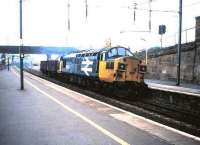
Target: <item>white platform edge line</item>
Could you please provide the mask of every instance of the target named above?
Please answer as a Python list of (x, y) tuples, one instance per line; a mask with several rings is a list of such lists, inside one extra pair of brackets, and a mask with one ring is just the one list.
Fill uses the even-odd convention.
[[(93, 127), (95, 128), (102, 133), (109, 137), (113, 140), (122, 145), (130, 145), (129, 143), (112, 133), (106, 129), (102, 127), (93, 121), (86, 117), (80, 113), (69, 107), (61, 102), (51, 95), (44, 91), (38, 88), (34, 83), (30, 82), (30, 80), (25, 79), (25, 83), (26, 83), (36, 90), (50, 99), (56, 103), (61, 106), (65, 109), (81, 119), (89, 124)], [(19, 77), (21, 76), (17, 73), (19, 72), (14, 71), (13, 73)]]
[(195, 140), (200, 141), (200, 137), (195, 136), (190, 134), (176, 129), (165, 125), (159, 123), (154, 121), (138, 115), (132, 113), (117, 107), (111, 105), (104, 102), (102, 102), (98, 100), (85, 95), (74, 91), (58, 85), (52, 82), (46, 80), (42, 78), (40, 78), (31, 74), (27, 72), (25, 73), (29, 74), (30, 74), (30, 75), (38, 78), (49, 83), (51, 83), (57, 86), (70, 91), (76, 94), (80, 95), (89, 99), (97, 102), (104, 105), (117, 110), (122, 112), (125, 113), (129, 114), (131, 116), (139, 118), (153, 124), (167, 129), (174, 132), (190, 138)]
[(172, 90), (165, 88), (163, 88), (159, 87), (161, 88), (154, 86), (147, 86), (150, 88), (156, 90), (166, 91), (173, 92), (181, 94), (191, 95), (195, 96), (200, 97), (200, 94), (189, 92), (180, 91), (176, 90)]

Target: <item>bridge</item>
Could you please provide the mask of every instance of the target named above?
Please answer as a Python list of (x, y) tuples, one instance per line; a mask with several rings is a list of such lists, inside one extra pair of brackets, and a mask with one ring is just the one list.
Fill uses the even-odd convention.
[[(72, 51), (75, 51), (79, 49), (72, 47), (61, 47), (45, 46), (23, 46), (21, 50), (23, 52), (21, 53), (28, 54), (51, 54), (49, 55), (54, 54), (60, 54), (60, 55), (68, 53)], [(13, 45), (12, 46), (6, 45), (0, 45), (0, 53), (14, 54), (18, 54), (19, 52), (19, 47), (21, 46)]]

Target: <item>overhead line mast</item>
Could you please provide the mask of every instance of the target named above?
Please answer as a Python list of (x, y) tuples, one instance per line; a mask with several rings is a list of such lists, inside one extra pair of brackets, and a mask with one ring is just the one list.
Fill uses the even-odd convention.
[(152, 0), (149, 0), (149, 32), (151, 32), (151, 24), (152, 12), (151, 6)]
[(88, 0), (85, 0), (85, 17), (87, 21), (88, 13)]
[(177, 66), (177, 84), (175, 85), (180, 85), (180, 76), (181, 62), (181, 42), (182, 32), (181, 34), (182, 30), (182, 0), (179, 0), (179, 32), (178, 43), (177, 58), (177, 63), (178, 61)]
[(23, 5), (22, 4), (22, 0), (20, 0), (19, 8), (20, 12), (20, 44), (19, 48), (20, 62), (20, 89), (23, 90), (24, 90), (24, 81), (23, 66), (23, 62), (24, 54), (22, 54), (23, 44), (23, 27), (22, 23), (23, 25), (22, 21), (23, 23), (22, 14), (23, 10), (22, 12)]
[(136, 15), (137, 3), (135, 1), (134, 6), (134, 24), (136, 20)]
[(70, 24), (70, 0), (68, 0), (67, 9), (68, 7), (68, 30), (69, 32), (71, 27)]

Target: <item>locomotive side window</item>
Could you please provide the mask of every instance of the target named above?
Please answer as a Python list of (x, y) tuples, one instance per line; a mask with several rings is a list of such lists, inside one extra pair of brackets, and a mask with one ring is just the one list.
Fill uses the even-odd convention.
[(100, 60), (103, 61), (105, 61), (105, 52), (103, 52), (100, 56)]
[(101, 54), (100, 57), (100, 61), (104, 60), (103, 59), (103, 54)]
[(63, 59), (63, 66), (65, 69), (66, 65), (66, 59)]

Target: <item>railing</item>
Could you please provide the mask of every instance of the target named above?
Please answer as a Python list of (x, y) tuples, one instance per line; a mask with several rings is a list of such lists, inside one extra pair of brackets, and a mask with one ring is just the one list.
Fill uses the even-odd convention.
[[(191, 27), (191, 28), (186, 29), (182, 31), (182, 44), (185, 43), (186, 43), (190, 42), (195, 41), (195, 27)], [(165, 47), (172, 46), (178, 43), (178, 33), (176, 33), (172, 35), (163, 35), (162, 38), (162, 46)]]

